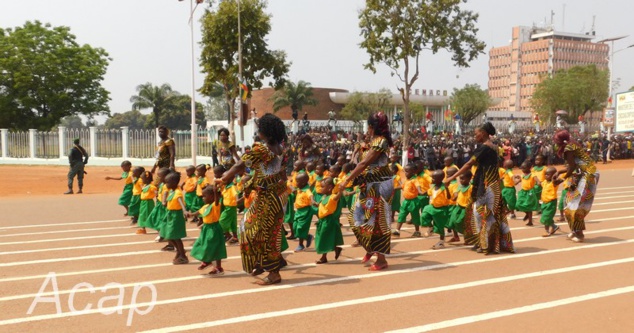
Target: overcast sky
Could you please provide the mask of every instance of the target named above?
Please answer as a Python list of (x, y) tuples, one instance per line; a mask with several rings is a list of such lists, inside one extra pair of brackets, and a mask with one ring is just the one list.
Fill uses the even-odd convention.
[[(30, 20), (37, 20), (57, 26), (69, 26), (80, 43), (104, 48), (112, 59), (103, 85), (111, 92), (110, 112), (116, 113), (130, 111), (130, 97), (136, 93), (135, 86), (148, 81), (156, 85), (168, 83), (178, 92), (191, 94), (191, 71), (190, 32), (188, 22), (190, 7), (189, 0), (56, 0), (1, 0), (0, 5), (0, 25), (5, 28), (19, 26)], [(380, 67), (375, 75), (361, 67), (369, 58), (359, 46), (360, 40), (357, 13), (364, 5), (364, 0), (270, 0), (267, 11), (272, 15), (272, 29), (269, 39), (271, 48), (285, 50), (292, 64), (289, 76), (291, 80), (306, 80), (316, 87), (344, 88), (353, 91), (375, 91), (385, 87), (394, 91), (400, 83), (396, 77), (391, 77), (386, 67)], [(634, 1), (630, 0), (520, 0), (470, 0), (464, 7), (479, 13), (479, 38), (487, 44), (487, 52), (471, 63), (470, 68), (462, 69), (454, 67), (449, 54), (441, 52), (437, 54), (425, 53), (421, 59), (421, 76), (414, 88), (441, 90), (447, 90), (473, 83), (487, 87), (488, 53), (489, 48), (510, 44), (512, 26), (550, 23), (550, 10), (555, 10), (554, 23), (558, 31), (565, 22), (565, 31), (578, 33), (590, 31), (594, 15), (597, 40), (625, 35), (629, 37), (615, 43), (615, 51), (634, 44), (634, 27), (631, 16), (634, 11)], [(634, 47), (614, 55), (614, 79), (620, 78), (620, 87), (616, 91), (622, 91), (634, 85)], [(194, 36), (196, 43), (195, 54), (200, 54), (200, 17), (204, 11), (202, 5), (195, 12)], [(205, 78), (196, 62), (195, 82), (198, 88)], [(564, 23), (563, 7), (566, 3)]]

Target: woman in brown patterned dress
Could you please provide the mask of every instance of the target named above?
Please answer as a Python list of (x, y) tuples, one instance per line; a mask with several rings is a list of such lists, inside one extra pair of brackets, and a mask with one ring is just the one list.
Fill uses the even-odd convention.
[(391, 242), (391, 202), (393, 194), (393, 175), (389, 169), (388, 160), (389, 149), (393, 144), (386, 115), (381, 112), (369, 116), (368, 121), (368, 136), (371, 138), (369, 148), (361, 153), (359, 164), (339, 186), (340, 191), (344, 191), (347, 183), (351, 181), (360, 187), (360, 192), (349, 213), (349, 221), (354, 234), (358, 242), (367, 252), (361, 263), (367, 263), (375, 253), (377, 258), (374, 264), (370, 267), (370, 271), (377, 271), (389, 267), (384, 255), (390, 254)]
[(501, 181), (498, 171), (498, 147), (491, 142), (490, 137), (496, 133), (495, 128), (488, 122), (475, 129), (475, 138), (479, 145), (470, 160), (454, 175), (445, 179), (445, 186), (468, 170), (473, 166), (477, 166), (473, 181), (472, 199), (473, 205), (471, 217), (469, 224), (465, 226), (465, 245), (475, 245), (473, 249), (480, 253), (490, 254), (505, 251), (513, 253), (515, 251), (510, 231), (506, 217), (506, 205), (501, 194)]
[(258, 134), (263, 143), (255, 143), (250, 151), (242, 156), (240, 161), (224, 174), (221, 180), (225, 184), (231, 183), (236, 174), (240, 173), (247, 167), (251, 168), (254, 172), (252, 179), (245, 187), (249, 187), (257, 193), (255, 200), (245, 214), (239, 227), (240, 237), (240, 249), (244, 271), (254, 276), (258, 275), (266, 271), (269, 275), (256, 283), (266, 285), (281, 283), (281, 277), (279, 271), (284, 263), (281, 250), (282, 242), (284, 208), (287, 200), (286, 187), (286, 164), (289, 158), (288, 149), (284, 146), (287, 139), (286, 132), (283, 122), (277, 117), (267, 112), (258, 122)]
[(169, 137), (169, 129), (162, 125), (158, 127), (158, 135), (161, 140), (159, 142), (157, 146), (156, 157), (156, 162), (151, 171), (151, 173), (154, 173), (156, 169), (164, 168), (168, 168), (175, 171), (175, 143), (173, 138)]

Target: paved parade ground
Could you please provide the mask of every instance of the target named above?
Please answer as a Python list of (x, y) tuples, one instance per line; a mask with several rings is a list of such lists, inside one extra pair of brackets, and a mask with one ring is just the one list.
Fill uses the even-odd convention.
[[(328, 265), (315, 265), (318, 256), (312, 247), (301, 253), (286, 252), (285, 257), (290, 265), (281, 271), (283, 284), (266, 287), (254, 285), (255, 279), (242, 272), (238, 245), (228, 246), (228, 259), (224, 260), (225, 276), (208, 279), (197, 270), (199, 263), (190, 257), (190, 265), (173, 266), (171, 262), (174, 254), (158, 251), (163, 245), (154, 242), (155, 232), (137, 236), (117, 202), (123, 183), (103, 180), (106, 175), (119, 176), (120, 168), (86, 167), (85, 194), (64, 196), (67, 167), (0, 166), (3, 190), (0, 194), (0, 332), (131, 332), (135, 331), (256, 332), (380, 332), (393, 330), (459, 332), (603, 332), (630, 331), (634, 325), (632, 306), (634, 300), (634, 180), (631, 176), (634, 163), (630, 160), (598, 165), (601, 175), (593, 208), (588, 217), (585, 243), (577, 244), (567, 241), (564, 232), (545, 239), (537, 217), (535, 227), (526, 227), (521, 220), (509, 220), (517, 253), (485, 256), (462, 246), (452, 246), (436, 251), (430, 249), (438, 237), (410, 238), (413, 228), (406, 224), (400, 238), (392, 238), (392, 255), (388, 257), (389, 269), (372, 273), (360, 263), (364, 249), (349, 247), (355, 239), (348, 227), (345, 214), (341, 218), (346, 246), (337, 262), (330, 253)], [(188, 238), (183, 240), (188, 250), (200, 232), (193, 224), (188, 224)], [(564, 231), (569, 231), (566, 223), (559, 223)]]

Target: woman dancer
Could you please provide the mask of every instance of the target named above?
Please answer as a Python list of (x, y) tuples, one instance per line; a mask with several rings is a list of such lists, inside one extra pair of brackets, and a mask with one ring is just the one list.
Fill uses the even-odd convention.
[[(470, 225), (471, 231), (465, 232), (465, 244), (474, 245), (473, 249), (480, 253), (488, 254), (503, 251), (515, 253), (510, 230), (506, 217), (506, 205), (501, 194), (501, 182), (498, 171), (498, 147), (491, 142), (490, 136), (495, 135), (496, 131), (491, 123), (487, 122), (475, 129), (475, 140), (480, 144), (469, 161), (455, 174), (445, 180), (445, 186), (475, 165), (477, 169), (473, 181), (472, 197), (473, 203), (473, 212)], [(466, 237), (473, 233), (472, 237)]]
[(584, 242), (585, 218), (590, 211), (593, 203), (599, 178), (599, 174), (592, 160), (581, 145), (572, 139), (568, 131), (562, 130), (555, 134), (553, 139), (558, 148), (558, 156), (564, 159), (567, 165), (567, 169), (559, 170), (555, 177), (563, 173), (563, 177), (569, 184), (568, 191), (564, 200), (564, 214), (571, 231), (567, 238), (577, 243)]
[(357, 241), (367, 252), (361, 263), (367, 263), (375, 253), (378, 257), (369, 270), (374, 271), (385, 269), (389, 266), (384, 256), (390, 253), (391, 239), (390, 227), (391, 223), (391, 202), (393, 194), (393, 174), (390, 170), (388, 163), (389, 148), (393, 146), (387, 118), (384, 113), (380, 112), (369, 116), (368, 121), (368, 135), (370, 142), (368, 149), (363, 151), (360, 157), (360, 162), (352, 172), (339, 185), (339, 190), (344, 192), (347, 182), (352, 181), (360, 187), (360, 194), (353, 204), (349, 214), (349, 221)]
[(244, 154), (239, 162), (222, 175), (221, 181), (225, 184), (230, 183), (236, 174), (240, 174), (247, 167), (254, 171), (253, 177), (247, 187), (258, 192), (256, 198), (252, 205), (246, 212), (240, 226), (240, 246), (243, 268), (248, 273), (255, 276), (267, 271), (269, 275), (256, 283), (260, 285), (269, 285), (278, 283), (282, 280), (278, 270), (286, 263), (282, 256), (282, 248), (284, 208), (287, 200), (286, 187), (286, 164), (289, 158), (288, 149), (284, 146), (287, 139), (285, 126), (281, 120), (272, 114), (267, 113), (258, 121), (258, 135), (262, 142), (254, 144), (250, 152)]
[(175, 149), (175, 143), (173, 139), (169, 137), (169, 129), (162, 125), (158, 127), (158, 133), (160, 140), (157, 146), (156, 157), (156, 161), (150, 173), (154, 173), (156, 169), (164, 168), (168, 168), (175, 171), (175, 164), (174, 164), (176, 152)]

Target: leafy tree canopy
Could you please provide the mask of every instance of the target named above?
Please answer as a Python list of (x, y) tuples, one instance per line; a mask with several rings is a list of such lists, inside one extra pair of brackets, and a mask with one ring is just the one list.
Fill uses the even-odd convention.
[(112, 115), (109, 119), (107, 119), (104, 126), (108, 129), (119, 129), (124, 126), (127, 126), (131, 129), (145, 129), (152, 128), (146, 126), (149, 122), (149, 115), (144, 115), (138, 110), (133, 110), (123, 113), (116, 113)]
[(147, 109), (152, 109), (153, 119), (155, 129), (160, 125), (161, 118), (165, 112), (176, 110), (180, 96), (181, 96), (179, 92), (173, 90), (169, 84), (165, 83), (160, 86), (155, 86), (149, 82), (144, 84), (138, 85), (136, 89), (138, 94), (131, 97), (130, 102), (132, 102), (132, 109), (136, 110)]
[[(420, 76), (419, 57), (422, 50), (429, 50), (434, 54), (443, 49), (452, 53), (452, 59), (457, 66), (465, 67), (484, 50), (485, 43), (478, 39), (476, 26), (478, 14), (460, 8), (461, 4), (467, 0), (366, 0), (366, 6), (359, 14), (359, 24), (363, 40), (360, 45), (369, 55), (369, 61), (363, 67), (376, 73), (377, 64), (384, 64), (391, 69), (391, 74), (398, 76), (404, 87), (399, 87), (404, 103), (404, 128), (410, 128), (409, 95), (412, 86)], [(409, 135), (405, 130), (404, 145), (408, 145)]]
[(462, 119), (465, 123), (469, 123), (474, 119), (485, 112), (491, 104), (491, 98), (490, 98), (487, 90), (482, 90), (478, 84), (467, 84), (464, 88), (458, 89), (455, 87), (450, 98), (450, 103), (451, 107), (455, 113), (459, 114)]
[[(85, 128), (88, 126), (84, 124), (81, 118), (77, 115), (71, 115), (73, 116), (68, 116), (61, 119), (61, 123), (58, 125), (68, 128)], [(52, 128), (55, 130), (56, 126)]]
[(80, 114), (91, 116), (109, 113), (108, 103), (110, 94), (101, 85), (110, 60), (106, 51), (101, 48), (94, 48), (89, 45), (79, 45), (68, 27), (56, 27), (36, 21), (26, 23), (21, 27), (0, 29), (0, 127), (25, 130), (31, 128), (42, 130), (48, 130), (59, 123), (63, 117)]
[(341, 111), (340, 114), (343, 119), (350, 120), (357, 122), (366, 121), (371, 113), (379, 111), (385, 111), (385, 110), (392, 95), (390, 91), (386, 89), (382, 89), (376, 93), (354, 92), (350, 94), (348, 102)]
[[(214, 89), (214, 85), (218, 83), (222, 84), (225, 101), (230, 107), (233, 116), (235, 106), (233, 102), (239, 93), (238, 24), (238, 2), (234, 0), (226, 0), (218, 3), (218, 7), (207, 10), (202, 19), (202, 43), (201, 65), (206, 76), (204, 83), (200, 90), (205, 96), (211, 96)], [(278, 88), (284, 84), (290, 65), (287, 61), (285, 52), (278, 50), (271, 50), (268, 45), (267, 36), (271, 30), (270, 15), (264, 12), (266, 8), (266, 2), (262, 0), (240, 0), (240, 7), (242, 46), (242, 75), (250, 90), (262, 88), (265, 80), (270, 79), (269, 85)], [(235, 120), (232, 116), (231, 123)]]
[(313, 93), (312, 88), (309, 82), (304, 81), (300, 81), (296, 84), (290, 81), (287, 81), (283, 88), (276, 91), (270, 99), (273, 101), (273, 109), (275, 113), (282, 108), (289, 106), (296, 117), (299, 111), (301, 111), (304, 105), (317, 105), (318, 101), (312, 97)]
[(609, 94), (608, 92), (609, 74), (607, 70), (600, 70), (594, 65), (586, 66), (575, 66), (568, 69), (559, 71), (554, 74), (552, 78), (545, 78), (536, 88), (531, 100), (531, 104), (535, 111), (540, 115), (540, 119), (549, 120), (553, 121), (555, 118), (555, 112), (559, 110), (564, 110), (568, 112), (567, 120), (569, 123), (576, 122), (579, 115), (583, 115), (588, 111), (596, 111), (601, 110), (604, 106)]

